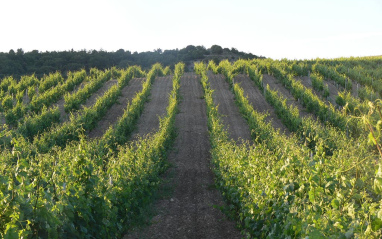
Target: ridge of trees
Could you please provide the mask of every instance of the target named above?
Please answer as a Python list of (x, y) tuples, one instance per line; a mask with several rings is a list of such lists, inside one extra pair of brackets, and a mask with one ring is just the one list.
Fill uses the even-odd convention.
[(259, 57), (250, 53), (241, 52), (234, 48), (230, 49), (215, 45), (208, 49), (203, 46), (189, 45), (183, 49), (163, 50), (159, 48), (152, 51), (142, 52), (132, 52), (121, 49), (114, 52), (109, 52), (102, 50), (97, 50), (63, 51), (39, 52), (37, 49), (30, 52), (24, 52), (21, 48), (16, 51), (11, 50), (7, 53), (0, 53), (0, 79), (12, 75), (14, 78), (18, 78), (22, 75), (28, 75), (35, 74), (38, 78), (53, 71), (59, 71), (64, 74), (68, 71), (75, 71), (86, 68), (87, 72), (90, 68), (106, 69), (115, 66), (119, 68), (124, 68), (133, 65), (139, 65), (145, 69), (158, 62), (165, 66), (169, 66), (173, 68), (176, 63), (183, 61), (186, 65), (191, 65), (195, 61), (203, 61), (207, 62), (211, 60), (218, 62), (224, 59), (235, 60), (240, 59), (253, 59)]

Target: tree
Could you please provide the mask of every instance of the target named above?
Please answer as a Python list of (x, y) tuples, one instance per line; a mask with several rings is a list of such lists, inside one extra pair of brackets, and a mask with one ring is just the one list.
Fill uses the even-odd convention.
[(11, 49), (8, 54), (8, 58), (14, 60), (16, 55), (15, 51), (12, 49)]
[(22, 48), (18, 48), (20, 49), (17, 49), (17, 56), (23, 56), (24, 54), (24, 52)]
[(237, 49), (232, 47), (231, 49), (231, 53), (238, 54), (239, 52)]
[(217, 45), (213, 45), (212, 47), (211, 45), (211, 53), (214, 54), (222, 54), (223, 52), (223, 50), (221, 46)]
[[(82, 69), (90, 70), (91, 67), (96, 67), (101, 70), (116, 66), (123, 68), (130, 65), (140, 65), (144, 68), (149, 68), (153, 64), (158, 62), (165, 66), (174, 66), (178, 61), (183, 61), (187, 64), (192, 61), (207, 59), (205, 55), (214, 54), (216, 63), (219, 59), (218, 54), (225, 53), (221, 46), (214, 45), (208, 50), (203, 46), (188, 45), (187, 47), (181, 49), (165, 50), (158, 48), (153, 51), (143, 52), (140, 53), (127, 51), (120, 49), (114, 52), (109, 52), (102, 50), (88, 50), (84, 49), (80, 51), (69, 50), (61, 52), (57, 51), (45, 52), (39, 52), (37, 49), (30, 52), (25, 52), (20, 48), (15, 51), (11, 50), (8, 52), (0, 52), (0, 79), (6, 76), (12, 75), (15, 79), (19, 79), (20, 75), (36, 73), (36, 77), (41, 77), (45, 74), (56, 71), (60, 71), (64, 74), (68, 71), (74, 71)], [(252, 58), (253, 54), (247, 54), (237, 51), (241, 58)]]
[(157, 49), (153, 51), (160, 54), (162, 54), (162, 49), (160, 48)]

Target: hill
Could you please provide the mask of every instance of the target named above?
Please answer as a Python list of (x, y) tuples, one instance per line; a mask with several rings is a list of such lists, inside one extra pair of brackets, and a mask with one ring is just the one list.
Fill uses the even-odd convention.
[[(104, 70), (93, 68), (88, 72), (84, 69), (64, 75), (59, 72), (52, 73), (39, 79), (34, 76), (22, 76), (19, 81), (12, 77), (4, 78), (0, 84), (0, 219), (0, 238), (239, 238), (245, 235), (252, 238), (307, 238), (382, 238), (381, 207), (382, 177), (381, 149), (382, 142), (381, 133), (382, 57), (319, 59), (307, 61), (261, 59), (213, 62), (225, 57), (236, 57), (217, 46), (208, 49), (188, 47), (189, 52), (200, 53), (204, 60), (213, 59), (207, 63), (195, 63), (193, 72), (185, 72), (185, 64), (179, 62), (173, 70), (155, 63), (149, 71), (137, 66), (119, 69), (115, 67)], [(187, 62), (200, 61), (195, 54)], [(159, 56), (172, 54), (157, 51)]]
[(17, 51), (11, 50), (7, 53), (0, 53), (0, 79), (11, 75), (17, 79), (22, 75), (26, 75), (35, 74), (38, 78), (51, 72), (58, 71), (64, 73), (68, 71), (76, 71), (84, 68), (88, 71), (92, 68), (105, 69), (113, 67), (124, 68), (133, 65), (140, 65), (143, 69), (147, 69), (157, 62), (161, 63), (164, 66), (169, 66), (173, 69), (176, 63), (183, 61), (188, 66), (192, 66), (194, 61), (207, 61), (212, 59), (217, 63), (224, 59), (234, 60), (241, 59), (253, 59), (259, 57), (250, 53), (241, 52), (234, 48), (229, 49), (216, 45), (211, 46), (208, 50), (203, 46), (196, 46), (190, 45), (182, 49), (164, 50), (160, 49), (144, 52), (132, 52), (121, 49), (114, 52), (109, 52), (102, 50), (61, 51), (41, 52), (34, 50), (30, 52), (25, 52), (21, 49), (17, 49)]

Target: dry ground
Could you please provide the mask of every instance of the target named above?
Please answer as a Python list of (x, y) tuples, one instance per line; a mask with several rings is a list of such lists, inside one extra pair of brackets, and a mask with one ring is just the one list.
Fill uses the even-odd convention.
[(144, 78), (134, 78), (136, 79), (131, 79), (127, 86), (124, 87), (121, 92), (121, 96), (119, 97), (118, 102), (111, 107), (103, 118), (93, 130), (89, 134), (89, 138), (101, 137), (107, 130), (110, 126), (117, 122), (119, 118), (123, 115), (125, 109), (126, 109), (127, 105), (135, 96), (138, 92), (142, 90), (142, 85)]
[(164, 180), (167, 181), (166, 187), (174, 188), (171, 196), (163, 198), (157, 201), (155, 205), (156, 214), (151, 220), (151, 226), (135, 230), (125, 235), (124, 239), (135, 238), (215, 238), (241, 238), (240, 232), (235, 227), (235, 223), (227, 219), (226, 217), (217, 207), (225, 206), (222, 197), (218, 191), (214, 186), (214, 177), (210, 168), (209, 153), (210, 147), (208, 135), (206, 108), (202, 88), (196, 75), (187, 73), (181, 79), (180, 95), (183, 98), (179, 106), (179, 112), (176, 117), (176, 126), (178, 130), (178, 135), (174, 144), (174, 149), (169, 153), (168, 161), (173, 165), (164, 176)]

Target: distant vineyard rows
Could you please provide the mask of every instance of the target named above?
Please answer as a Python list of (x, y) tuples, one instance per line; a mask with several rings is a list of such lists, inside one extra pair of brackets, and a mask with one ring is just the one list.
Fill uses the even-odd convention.
[[(207, 107), (208, 124), (211, 146), (211, 158), (217, 186), (232, 207), (232, 212), (244, 233), (251, 237), (262, 238), (380, 238), (382, 233), (382, 184), (381, 131), (382, 57), (344, 58), (329, 60), (296, 61), (263, 59), (228, 61), (202, 63), (195, 63), (195, 74), (199, 76)], [(142, 208), (150, 202), (152, 190), (161, 182), (160, 175), (167, 169), (166, 156), (176, 136), (175, 119), (178, 104), (182, 97), (179, 93), (185, 68), (184, 63), (177, 63), (173, 71), (156, 63), (146, 72), (136, 65), (125, 69), (112, 68), (105, 70), (91, 69), (88, 73), (84, 70), (68, 73), (65, 78), (58, 72), (38, 78), (34, 75), (23, 76), (18, 80), (8, 76), (0, 81), (0, 236), (6, 238), (85, 238), (90, 237), (103, 238), (120, 237), (140, 214)], [(214, 90), (210, 84), (209, 74), (221, 75), (228, 84), (240, 113), (250, 128), (252, 140), (237, 142), (230, 138), (214, 98)], [(149, 99), (153, 83), (161, 76), (171, 76), (173, 84), (165, 114), (161, 119), (158, 129), (143, 138), (132, 140), (131, 136)], [(91, 139), (87, 135), (98, 126), (113, 105), (118, 104), (123, 91), (134, 78), (143, 78), (142, 87), (127, 104), (123, 113), (100, 138)], [(269, 114), (256, 111), (247, 98), (252, 92), (235, 81), (237, 76), (247, 77), (270, 106), (290, 134), (275, 129), (267, 118)], [(278, 85), (286, 89), (291, 98), (264, 82), (264, 75), (272, 77)], [(111, 86), (90, 104), (89, 100), (109, 82)]]

